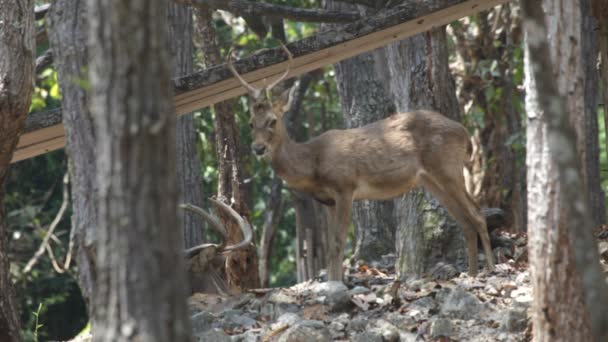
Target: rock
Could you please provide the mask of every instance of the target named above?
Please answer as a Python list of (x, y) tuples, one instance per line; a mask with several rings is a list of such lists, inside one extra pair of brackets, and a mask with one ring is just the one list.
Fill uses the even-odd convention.
[(451, 279), (459, 275), (460, 273), (454, 265), (447, 263), (439, 262), (429, 271), (431, 279), (438, 280), (446, 280)]
[(500, 325), (503, 330), (510, 332), (520, 332), (526, 329), (528, 321), (527, 312), (523, 309), (511, 309), (504, 315)]
[(380, 335), (382, 337), (382, 341), (389, 342), (399, 342), (399, 331), (393, 324), (381, 319), (374, 322), (371, 326), (371, 331), (376, 334)]
[(375, 332), (370, 331), (366, 331), (357, 334), (350, 340), (353, 342), (383, 342), (382, 338), (383, 337)]
[(400, 331), (400, 342), (417, 342), (419, 341), (418, 336), (417, 334), (409, 332)]
[(211, 329), (213, 324), (217, 319), (217, 317), (210, 313), (205, 311), (200, 311), (191, 317), (191, 321), (192, 331), (195, 336), (200, 333), (203, 333)]
[(367, 324), (367, 320), (365, 318), (359, 317), (353, 317), (353, 318), (350, 322), (349, 327), (351, 330), (358, 331), (364, 331)]
[(467, 292), (458, 286), (448, 294), (441, 306), (440, 312), (449, 317), (464, 319), (465, 320), (475, 318), (480, 316), (480, 311), (484, 308), (482, 303), (473, 295)]
[(298, 322), (302, 320), (302, 317), (292, 312), (288, 312), (280, 316), (277, 320), (276, 324), (280, 326), (285, 324), (290, 325), (294, 325)]
[(516, 283), (521, 285), (525, 283), (526, 284), (530, 282), (530, 278), (529, 271), (525, 271), (517, 275), (516, 279)]
[(268, 297), (268, 301), (272, 303), (278, 304), (281, 303), (296, 304), (297, 302), (296, 298), (287, 294), (282, 290), (277, 290), (279, 291), (272, 292)]
[(437, 302), (434, 299), (429, 296), (425, 297), (423, 297), (418, 299), (414, 301), (410, 304), (410, 308), (414, 308), (419, 310), (425, 313), (429, 313), (431, 311), (436, 310), (437, 306)]
[(453, 329), (452, 324), (450, 320), (445, 318), (437, 318), (431, 323), (430, 332), (431, 336), (435, 339), (441, 336), (448, 337), (452, 335)]
[(507, 222), (506, 221), (506, 215), (505, 211), (499, 208), (482, 208), (481, 213), (485, 218), (488, 231), (492, 231), (497, 228), (504, 226)]
[(344, 283), (337, 281), (332, 281), (328, 282), (320, 283), (314, 285), (311, 290), (319, 297), (325, 297), (322, 303), (328, 305), (330, 312), (337, 312), (346, 310), (351, 307), (352, 304), (350, 300), (351, 297), (349, 293), (348, 289)]
[(213, 329), (199, 334), (195, 334), (194, 336), (196, 341), (201, 342), (206, 342), (210, 341), (219, 342), (231, 342), (231, 338), (220, 329)]
[(254, 319), (245, 315), (236, 315), (226, 319), (226, 326), (230, 328), (233, 328), (242, 327), (246, 329), (249, 329), (253, 327), (257, 324), (257, 321)]
[(301, 309), (298, 305), (289, 303), (281, 303), (274, 305), (273, 312), (275, 314), (270, 317), (274, 318), (279, 317), (287, 313), (298, 313), (302, 310)]
[(289, 328), (279, 337), (278, 342), (320, 342), (331, 341), (331, 334), (327, 327), (320, 321), (304, 320)]
[(332, 321), (329, 326), (330, 334), (331, 334), (332, 340), (341, 339), (343, 338), (345, 334), (345, 330), (346, 326), (342, 322)]
[(230, 336), (232, 342), (256, 342), (261, 339), (260, 338), (259, 332), (253, 331), (254, 330), (249, 330), (242, 334)]
[(356, 286), (348, 292), (351, 297), (355, 295), (364, 294), (370, 293), (372, 291), (368, 288), (363, 286)]
[(408, 289), (412, 291), (420, 291), (425, 282), (423, 279), (415, 279), (407, 283), (406, 284)]

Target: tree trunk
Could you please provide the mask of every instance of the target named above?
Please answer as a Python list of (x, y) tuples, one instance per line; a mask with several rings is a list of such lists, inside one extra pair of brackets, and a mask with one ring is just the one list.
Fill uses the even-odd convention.
[(284, 208), (282, 196), (282, 190), (283, 186), (282, 181), (278, 176), (274, 175), (270, 186), (271, 190), (264, 214), (264, 224), (259, 249), (259, 265), (260, 285), (263, 289), (269, 286), (270, 268), (270, 259), (272, 254), (273, 244), (276, 233), (276, 229), (278, 225)]
[[(214, 105), (216, 130), (216, 149), (218, 157), (218, 198), (231, 205), (243, 217), (248, 218), (248, 212), (243, 194), (243, 168), (241, 162), (239, 136), (232, 107), (232, 101), (228, 100)], [(258, 288), (260, 283), (257, 252), (255, 246), (250, 246), (249, 248), (234, 252), (226, 257), (226, 266), (227, 280), (230, 285), (242, 288)], [(197, 26), (202, 38), (202, 48), (204, 55), (204, 62), (208, 67), (223, 63), (217, 46), (215, 29), (213, 25), (210, 9), (197, 8), (195, 12), (197, 19)], [(227, 229), (229, 237), (228, 244), (237, 243), (243, 240), (242, 232), (237, 223), (222, 211), (217, 212), (220, 219)]]
[(93, 303), (93, 331), (95, 341), (189, 341), (190, 331), (185, 301), (186, 286), (180, 235), (175, 233), (177, 222), (177, 186), (175, 166), (175, 127), (166, 36), (167, 1), (150, 2), (141, 0), (123, 1), (119, 0), (105, 1), (89, 0), (88, 4), (91, 56), (89, 67), (91, 88), (91, 111), (94, 118), (98, 141), (99, 225), (97, 244), (97, 279)]
[[(608, 131), (608, 3), (602, 0), (592, 0), (592, 12), (598, 22), (599, 28), (599, 35), (600, 69), (599, 67), (602, 92), (602, 96), (604, 120), (604, 125), (605, 131)], [(608, 139), (606, 139), (606, 144), (605, 148), (608, 152)]]
[[(201, 161), (198, 154), (197, 139), (193, 114), (188, 114), (178, 117), (176, 122), (177, 176), (180, 203), (190, 203), (202, 208), (203, 202), (201, 171)], [(193, 13), (189, 6), (171, 3), (168, 8), (169, 34), (169, 51), (173, 65), (172, 72), (172, 77), (180, 77), (193, 73), (194, 49), (192, 38), (193, 28)], [(187, 211), (183, 211), (181, 223), (184, 239), (184, 248), (190, 248), (203, 242), (203, 231), (204, 223), (201, 217)]]
[(35, 41), (34, 1), (29, 0), (0, 0), (0, 173), (0, 341), (12, 342), (21, 340), (19, 313), (14, 291), (10, 277), (10, 262), (8, 256), (8, 228), (5, 223), (5, 211), (4, 204), (5, 184), (14, 150), (16, 146), (27, 115), (33, 90), (34, 81)]
[[(534, 288), (533, 323), (533, 334), (535, 341), (604, 341), (608, 339), (606, 307), (608, 291), (598, 261), (597, 247), (592, 232), (592, 220), (587, 212), (588, 198), (582, 188), (580, 145), (574, 148), (577, 135), (586, 133), (572, 123), (572, 115), (584, 116), (585, 108), (582, 104), (581, 91), (584, 86), (585, 40), (582, 22), (588, 8), (588, 1), (573, 2), (560, 0), (545, 0), (541, 2), (523, 2), (525, 37), (526, 110), (528, 114), (527, 133), (527, 152), (529, 219), (528, 223), (531, 276)], [(597, 339), (593, 339), (592, 325)]]
[(95, 255), (94, 246), (98, 224), (97, 207), (97, 198), (98, 192), (96, 158), (97, 154), (97, 141), (92, 118), (88, 105), (87, 92), (76, 80), (85, 80), (88, 60), (87, 49), (87, 40), (88, 26), (86, 18), (86, 5), (84, 0), (56, 0), (46, 16), (49, 34), (49, 42), (53, 51), (55, 68), (58, 73), (58, 78), (62, 96), (62, 112), (66, 135), (66, 150), (69, 157), (69, 166), (73, 214), (72, 219), (71, 241), (74, 245), (75, 260), (78, 266), (78, 281), (81, 292), (87, 303), (90, 303), (95, 276)]

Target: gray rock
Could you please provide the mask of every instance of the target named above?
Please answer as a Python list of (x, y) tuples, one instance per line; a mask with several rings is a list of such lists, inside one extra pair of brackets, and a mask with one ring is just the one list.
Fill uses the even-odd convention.
[(419, 310), (422, 312), (427, 313), (431, 310), (432, 310), (436, 309), (438, 305), (437, 301), (432, 298), (429, 296), (425, 297), (423, 297), (418, 299), (414, 301), (410, 304), (410, 308), (414, 308)]
[(419, 341), (418, 336), (418, 334), (412, 333), (410, 332), (400, 331), (400, 342), (417, 342)]
[(357, 334), (350, 340), (353, 342), (383, 342), (382, 337), (382, 336), (377, 333), (378, 332), (370, 331), (366, 331)]
[(366, 294), (371, 292), (372, 291), (368, 288), (363, 286), (357, 286), (355, 287), (349, 291), (349, 295), (352, 296), (362, 294)]
[(526, 329), (528, 321), (527, 312), (523, 309), (510, 309), (503, 317), (501, 323), (501, 329), (510, 332), (520, 332)]
[(297, 302), (296, 298), (293, 297), (289, 295), (282, 290), (278, 290), (271, 293), (268, 297), (268, 301), (276, 304), (283, 303), (296, 304)]
[(441, 306), (441, 313), (447, 316), (466, 320), (479, 317), (484, 307), (478, 298), (459, 287), (457, 287), (447, 295)]
[(210, 313), (205, 311), (201, 311), (191, 317), (191, 321), (192, 331), (195, 336), (200, 333), (203, 333), (211, 329), (213, 324), (217, 319), (217, 317)]
[(298, 314), (294, 313), (286, 313), (277, 318), (276, 323), (276, 324), (281, 325), (294, 325), (302, 319)]
[(367, 321), (365, 318), (359, 317), (353, 317), (353, 318), (350, 322), (349, 327), (351, 330), (358, 331), (364, 331), (367, 325)]
[(257, 324), (256, 320), (248, 316), (244, 315), (235, 315), (225, 319), (225, 326), (229, 327), (230, 328), (242, 327), (246, 329), (249, 329), (253, 327)]
[(386, 342), (398, 342), (400, 334), (398, 329), (392, 324), (384, 320), (381, 319), (374, 322), (371, 326), (371, 331), (377, 335), (381, 336), (382, 340)]
[(329, 329), (332, 339), (332, 340), (341, 339), (344, 337), (345, 333), (346, 326), (342, 323), (337, 321), (332, 321), (329, 325)]
[(287, 303), (281, 303), (274, 305), (274, 315), (272, 316), (274, 319), (288, 313), (298, 313), (302, 310), (301, 309), (297, 304)]
[(435, 338), (442, 336), (447, 337), (451, 336), (453, 329), (451, 321), (445, 318), (437, 318), (431, 323), (430, 332), (432, 337)]
[(195, 334), (194, 336), (197, 342), (207, 342), (211, 341), (216, 342), (231, 342), (231, 338), (220, 329), (213, 329), (199, 334)]
[(439, 262), (429, 271), (431, 279), (440, 280), (446, 280), (454, 278), (460, 274), (454, 265), (447, 263)]
[(260, 340), (261, 339), (259, 333), (251, 330), (249, 330), (242, 334), (230, 336), (232, 342), (256, 342)]
[(325, 297), (323, 301), (324, 304), (328, 305), (330, 311), (337, 312), (346, 310), (352, 306), (352, 302), (350, 300), (351, 297), (349, 293), (348, 289), (342, 282), (336, 281), (329, 281), (331, 282), (318, 283), (314, 285), (311, 290), (316, 294), (318, 298)]
[(278, 342), (325, 342), (331, 341), (331, 334), (328, 328), (320, 321), (304, 320), (289, 328), (279, 337)]

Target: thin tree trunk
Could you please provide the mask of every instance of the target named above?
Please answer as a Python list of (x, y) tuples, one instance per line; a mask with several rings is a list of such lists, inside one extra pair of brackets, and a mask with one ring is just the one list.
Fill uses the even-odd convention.
[(93, 332), (95, 341), (190, 341), (190, 330), (185, 301), (186, 287), (180, 236), (174, 231), (177, 224), (177, 186), (175, 166), (175, 116), (173, 110), (166, 32), (168, 3), (164, 1), (152, 2), (140, 0), (123, 1), (117, 0), (108, 1), (88, 0), (88, 18), (90, 25), (90, 55), (91, 111), (94, 118), (98, 141), (99, 225), (97, 244), (97, 279), (93, 303)]
[(4, 205), (5, 183), (10, 167), (10, 162), (28, 111), (33, 90), (34, 80), (35, 53), (34, 2), (30, 0), (0, 0), (0, 173), (0, 341), (15, 342), (21, 340), (19, 312), (12, 283), (10, 277), (10, 261), (8, 257), (8, 228), (5, 222), (5, 209)]
[[(243, 170), (239, 148), (239, 132), (235, 120), (232, 101), (228, 100), (214, 105), (216, 130), (216, 149), (218, 157), (218, 198), (232, 205), (235, 210), (243, 217), (249, 217), (243, 192)], [(260, 279), (258, 273), (258, 256), (255, 246), (231, 253), (226, 259), (226, 271), (229, 285), (242, 288), (254, 288), (259, 287)], [(216, 40), (216, 35), (211, 16), (212, 10), (199, 8), (195, 12), (197, 19), (197, 27), (202, 37), (202, 48), (204, 55), (204, 61), (207, 66), (219, 65), (223, 62), (220, 55)], [(219, 218), (226, 227), (229, 235), (228, 243), (237, 243), (243, 240), (242, 232), (236, 223), (222, 211), (218, 211)]]
[[(601, 0), (592, 0), (592, 13), (595, 17), (599, 26), (599, 57), (600, 55), (599, 78), (601, 81), (601, 91), (603, 107), (604, 125), (605, 131), (608, 132), (608, 2)], [(605, 145), (605, 149), (608, 153), (608, 139), (606, 139)]]
[(263, 288), (268, 287), (270, 274), (270, 260), (272, 253), (274, 240), (276, 233), (276, 229), (278, 225), (284, 208), (282, 196), (282, 181), (278, 176), (274, 175), (270, 186), (271, 190), (264, 215), (264, 224), (259, 249), (259, 264), (260, 286)]
[(92, 117), (89, 111), (87, 91), (81, 87), (81, 83), (73, 80), (87, 80), (86, 72), (88, 60), (87, 45), (88, 24), (86, 18), (86, 4), (84, 0), (56, 0), (46, 16), (49, 34), (49, 42), (54, 52), (54, 66), (58, 73), (58, 78), (62, 96), (62, 112), (66, 136), (66, 150), (69, 157), (69, 166), (73, 214), (70, 243), (74, 244), (75, 259), (78, 266), (78, 281), (83, 296), (89, 304), (96, 279), (95, 272), (95, 254), (94, 247), (98, 225), (97, 204), (98, 189), (96, 160), (97, 152), (97, 141)]
[[(178, 117), (176, 124), (177, 176), (180, 203), (190, 203), (202, 207), (203, 201), (201, 170), (201, 163), (197, 147), (197, 137), (193, 113)], [(172, 77), (180, 77), (193, 73), (194, 49), (192, 40), (193, 26), (193, 16), (192, 9), (188, 6), (170, 3), (168, 8), (169, 34), (169, 50), (172, 62)], [(204, 222), (201, 217), (187, 211), (182, 213), (181, 227), (183, 232), (185, 249), (202, 243)]]
[(561, 0), (545, 0), (541, 2), (523, 2), (525, 37), (526, 110), (528, 114), (527, 133), (527, 152), (529, 219), (528, 223), (531, 276), (534, 288), (533, 321), (534, 341), (606, 341), (608, 337), (608, 316), (605, 309), (608, 304), (608, 291), (599, 263), (597, 249), (592, 232), (592, 220), (588, 213), (588, 199), (584, 191), (579, 191), (583, 187), (581, 164), (576, 146), (577, 135), (585, 132), (572, 126), (572, 115), (584, 115), (585, 108), (580, 103), (580, 90), (584, 85), (584, 45), (581, 41), (588, 32), (584, 32), (582, 22), (588, 4), (587, 0), (576, 2)]

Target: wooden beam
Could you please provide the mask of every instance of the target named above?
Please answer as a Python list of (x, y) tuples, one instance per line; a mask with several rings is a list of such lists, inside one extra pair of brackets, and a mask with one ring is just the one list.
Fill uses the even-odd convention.
[[(462, 18), (504, 3), (511, 0), (444, 0), (441, 7), (429, 5), (437, 1), (423, 0), (410, 0), (396, 7), (347, 25), (335, 30), (326, 31), (287, 45), (294, 57), (288, 78), (308, 72), (372, 50)], [(175, 110), (178, 115), (188, 113), (234, 97), (246, 94), (246, 91), (232, 75), (225, 65), (219, 65), (175, 80)], [(13, 158), (13, 162), (25, 159), (63, 147), (63, 129), (60, 114), (55, 114), (54, 120), (45, 120), (51, 124), (30, 129), (36, 120), (29, 118), (26, 127)], [(235, 67), (247, 81), (258, 87), (268, 83), (283, 73), (286, 67), (286, 57), (280, 48), (274, 48), (235, 62)]]

